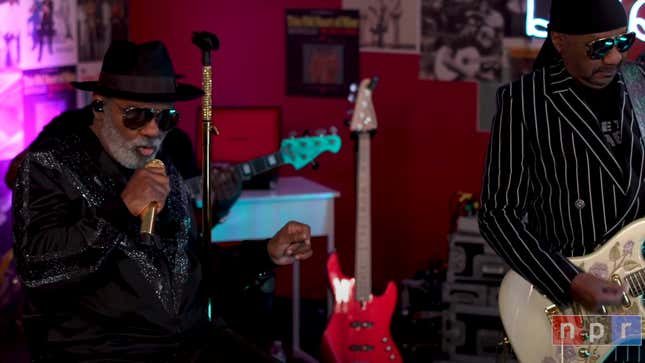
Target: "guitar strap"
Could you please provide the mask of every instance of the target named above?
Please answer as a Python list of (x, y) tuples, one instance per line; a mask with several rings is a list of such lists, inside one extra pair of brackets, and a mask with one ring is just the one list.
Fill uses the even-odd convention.
[(622, 67), (621, 71), (632, 107), (639, 126), (642, 141), (645, 143), (645, 78), (643, 75), (643, 71), (637, 63), (629, 62), (625, 62)]
[[(641, 143), (645, 146), (645, 77), (643, 74), (644, 71), (638, 63), (630, 62), (624, 62), (621, 71), (630, 102), (637, 121), (638, 123), (641, 136)], [(645, 201), (645, 187), (641, 185), (639, 197), (641, 201)]]

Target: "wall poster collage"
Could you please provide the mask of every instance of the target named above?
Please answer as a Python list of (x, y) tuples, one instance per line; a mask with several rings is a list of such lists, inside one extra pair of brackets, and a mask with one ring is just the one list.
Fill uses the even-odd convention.
[[(0, 123), (0, 178), (3, 179), (10, 160), (27, 146), (51, 119), (64, 110), (83, 106), (89, 103), (89, 93), (75, 90), (69, 85), (69, 81), (96, 79), (100, 70), (101, 60), (111, 40), (128, 38), (128, 0), (0, 0), (0, 119), (12, 121)], [(0, 231), (4, 231), (9, 221), (10, 192), (0, 187)], [(11, 234), (0, 233), (0, 257), (9, 247)]]

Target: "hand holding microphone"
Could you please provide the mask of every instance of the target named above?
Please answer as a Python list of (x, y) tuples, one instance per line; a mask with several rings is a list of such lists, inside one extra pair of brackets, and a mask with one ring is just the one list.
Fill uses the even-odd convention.
[(154, 159), (147, 163), (144, 168), (136, 170), (132, 177), (121, 194), (123, 201), (132, 215), (140, 216), (142, 220), (141, 233), (153, 234), (154, 228), (154, 221), (155, 217), (163, 208), (170, 189), (169, 179), (166, 175), (164, 163), (157, 159)]

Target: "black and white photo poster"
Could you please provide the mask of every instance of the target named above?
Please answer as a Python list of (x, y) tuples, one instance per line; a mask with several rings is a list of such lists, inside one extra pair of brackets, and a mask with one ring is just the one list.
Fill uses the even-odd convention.
[(360, 47), (361, 51), (393, 52), (408, 53), (419, 53), (420, 23), (420, 0), (343, 0), (343, 8), (359, 10), (360, 17)]
[(503, 41), (505, 30), (505, 23), (503, 11), (506, 5), (506, 0), (422, 0), (422, 32), (420, 66), (420, 78), (447, 81), (495, 81), (500, 79), (502, 70), (503, 48)]

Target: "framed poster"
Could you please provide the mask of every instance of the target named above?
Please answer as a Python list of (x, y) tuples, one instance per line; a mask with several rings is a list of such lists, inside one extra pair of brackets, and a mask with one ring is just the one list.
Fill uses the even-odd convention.
[(420, 78), (447, 81), (499, 81), (501, 77), (503, 56), (503, 42), (505, 27), (505, 21), (502, 10), (503, 4), (496, 0), (492, 0), (449, 2), (441, 0), (423, 0), (422, 49), (420, 60)]
[(20, 59), (20, 49), (21, 23), (20, 19), (21, 13), (21, 9), (18, 0), (0, 0), (0, 71), (6, 70), (19, 69)]
[(359, 49), (358, 45), (359, 33), (359, 23), (358, 12), (354, 10), (286, 10), (286, 55), (287, 95), (294, 96), (341, 97), (347, 96), (349, 85), (359, 80)]
[(73, 0), (78, 2), (77, 18), (78, 30), (78, 56), (80, 62), (88, 62), (101, 61), (110, 43), (114, 40), (128, 40), (128, 13), (127, 0)]
[[(16, 71), (12, 72), (4, 71), (0, 73), (0, 114), (0, 143), (0, 160), (11, 159), (21, 151), (25, 146), (23, 128), (23, 91), (22, 72)], [(0, 179), (1, 184), (3, 179)]]
[(76, 90), (69, 84), (76, 79), (76, 66), (68, 66), (66, 67), (24, 71), (23, 73), (24, 95), (23, 99), (24, 105), (24, 126), (25, 140), (28, 144), (35, 138), (45, 125), (46, 125), (55, 117), (67, 110), (76, 108)]
[(76, 12), (77, 7), (76, 0), (20, 0), (21, 12), (21, 53), (20, 68), (24, 70), (76, 64), (78, 58), (77, 43)]
[(420, 0), (343, 0), (343, 8), (360, 10), (360, 51), (384, 52), (419, 53), (420, 25)]

